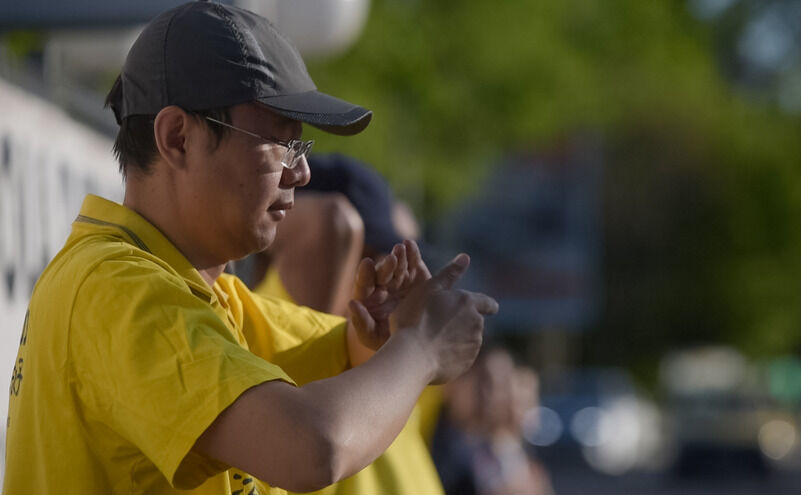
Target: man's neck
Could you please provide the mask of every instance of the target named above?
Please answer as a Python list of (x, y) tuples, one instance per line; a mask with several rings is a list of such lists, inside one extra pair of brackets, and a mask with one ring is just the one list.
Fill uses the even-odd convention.
[(184, 222), (168, 213), (174, 210), (171, 205), (161, 204), (154, 200), (159, 195), (149, 195), (147, 201), (143, 200), (129, 184), (126, 188), (123, 205), (133, 210), (161, 231), (170, 241), (198, 271), (201, 276), (211, 288), (224, 269), (227, 263), (214, 262), (202, 252), (198, 251), (197, 247), (199, 243), (192, 240), (191, 230), (186, 230)]
[(208, 283), (210, 287), (213, 286), (216, 280), (223, 272), (226, 264), (216, 266), (202, 269), (197, 269), (202, 278)]

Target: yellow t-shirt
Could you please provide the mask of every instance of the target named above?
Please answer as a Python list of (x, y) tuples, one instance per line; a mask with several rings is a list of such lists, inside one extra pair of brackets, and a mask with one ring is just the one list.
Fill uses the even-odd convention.
[(433, 385), (426, 387), (418, 400), (417, 406), (419, 413), (420, 420), (419, 430), (427, 446), (430, 450), (432, 444), (434, 432), (441, 413), (444, 401), (442, 385)]
[(286, 289), (281, 280), (278, 272), (279, 271), (271, 267), (269, 267), (260, 283), (253, 289), (253, 292), (262, 296), (278, 298), (295, 303), (295, 301)]
[[(6, 445), (6, 467), (3, 493), (170, 494), (176, 493), (249, 495), (286, 492), (265, 486), (250, 476), (191, 451), (192, 445), (218, 415), (246, 389), (272, 379), (293, 383), (289, 371), (306, 380), (339, 374), (347, 365), (344, 320), (280, 301), (255, 297), (237, 278), (223, 274), (211, 289), (178, 250), (153, 226), (129, 209), (94, 196), (88, 196), (64, 248), (47, 267), (34, 289), (20, 342), (11, 390)], [(249, 351), (252, 346), (262, 357)]]
[[(358, 473), (348, 478), (315, 493), (322, 495), (440, 495), (444, 492), (421, 430), (421, 415), (431, 408), (422, 408), (419, 402), (406, 425), (391, 445), (378, 459)], [(269, 268), (263, 280), (253, 291), (261, 296), (291, 300), (291, 296), (284, 287), (276, 270)], [(303, 377), (299, 377), (290, 372), (290, 376), (300, 383)]]

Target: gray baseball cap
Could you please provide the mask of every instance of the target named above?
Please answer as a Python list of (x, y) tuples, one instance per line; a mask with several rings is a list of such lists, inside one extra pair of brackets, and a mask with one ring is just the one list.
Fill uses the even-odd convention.
[(350, 135), (361, 132), (371, 120), (372, 111), (318, 91), (298, 51), (268, 20), (247, 10), (208, 1), (194, 1), (161, 13), (147, 25), (130, 50), (121, 72), (107, 98), (118, 122), (131, 115), (155, 115), (165, 106), (176, 105), (188, 111), (204, 110), (257, 101), (280, 115), (306, 123), (333, 134)]

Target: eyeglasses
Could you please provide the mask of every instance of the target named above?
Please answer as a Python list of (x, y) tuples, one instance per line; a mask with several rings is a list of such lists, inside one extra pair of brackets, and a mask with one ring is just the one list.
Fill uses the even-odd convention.
[(286, 148), (286, 150), (281, 161), (282, 164), (285, 168), (292, 169), (296, 167), (302, 157), (307, 157), (313, 145), (313, 140), (306, 141), (294, 139), (288, 141), (284, 141), (272, 138), (267, 138), (251, 132), (226, 123), (208, 116), (204, 116), (205, 119), (211, 122), (268, 142), (278, 144)]

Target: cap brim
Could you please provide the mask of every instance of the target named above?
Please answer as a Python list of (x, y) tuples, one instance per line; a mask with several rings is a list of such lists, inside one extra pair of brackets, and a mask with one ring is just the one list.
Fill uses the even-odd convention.
[(365, 129), (373, 116), (371, 111), (359, 106), (317, 91), (310, 91), (303, 93), (259, 98), (258, 101), (277, 113), (288, 118), (306, 123), (330, 133), (338, 135), (354, 135)]

